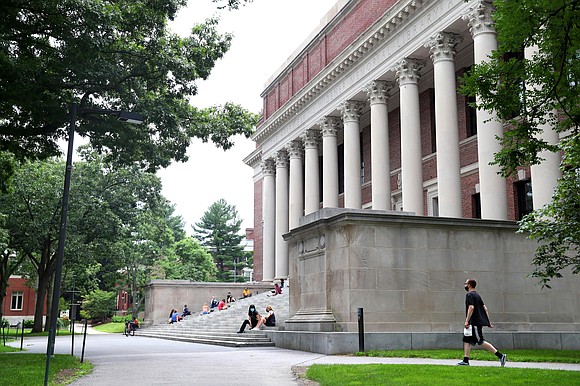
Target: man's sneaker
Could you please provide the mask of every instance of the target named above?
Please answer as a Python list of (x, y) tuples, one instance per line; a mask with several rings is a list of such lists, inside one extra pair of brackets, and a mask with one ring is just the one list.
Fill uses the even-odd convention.
[(502, 354), (501, 358), (499, 358), (499, 360), (502, 368), (503, 366), (504, 368), (506, 361), (507, 357), (506, 354)]
[(462, 366), (469, 366), (469, 363), (467, 362), (462, 361), (458, 363), (457, 364), (457, 365)]

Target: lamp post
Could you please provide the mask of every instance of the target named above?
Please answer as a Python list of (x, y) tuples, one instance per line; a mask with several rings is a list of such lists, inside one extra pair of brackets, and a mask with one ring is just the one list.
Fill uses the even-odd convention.
[(144, 119), (141, 114), (132, 112), (98, 109), (89, 109), (77, 108), (77, 104), (72, 102), (70, 112), (71, 116), (69, 132), (67, 155), (63, 193), (58, 245), (55, 272), (55, 277), (53, 285), (53, 293), (51, 305), (50, 323), (47, 348), (45, 378), (44, 379), (44, 386), (48, 385), (48, 377), (50, 365), (50, 358), (54, 353), (54, 349), (58, 315), (58, 300), (60, 296), (60, 289), (62, 278), (62, 271), (64, 255), (64, 249), (66, 234), (68, 203), (70, 185), (72, 166), (72, 159), (74, 148), (73, 144), (78, 110), (83, 114), (95, 114), (116, 116), (118, 120), (134, 124), (141, 124)]

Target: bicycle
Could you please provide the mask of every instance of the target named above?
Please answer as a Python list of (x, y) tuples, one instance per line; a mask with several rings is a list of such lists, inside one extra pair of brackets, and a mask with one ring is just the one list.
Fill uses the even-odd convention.
[(135, 334), (135, 327), (133, 323), (133, 322), (128, 321), (126, 322), (125, 323), (125, 327), (124, 332), (123, 334), (128, 337), (129, 336), (134, 336)]

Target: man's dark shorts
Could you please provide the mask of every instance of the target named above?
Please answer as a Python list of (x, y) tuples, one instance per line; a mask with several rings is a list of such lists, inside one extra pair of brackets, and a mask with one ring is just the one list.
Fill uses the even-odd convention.
[(473, 324), (472, 329), (472, 336), (463, 336), (463, 342), (471, 344), (473, 346), (477, 345), (475, 344), (481, 345), (485, 342), (482, 331), (482, 326), (474, 326)]

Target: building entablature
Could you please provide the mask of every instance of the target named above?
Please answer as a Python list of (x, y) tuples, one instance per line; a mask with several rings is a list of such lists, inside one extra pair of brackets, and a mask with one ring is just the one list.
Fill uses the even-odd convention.
[[(435, 1), (431, 0), (409, 0), (398, 2), (332, 61), (284, 105), (277, 109), (257, 130), (252, 138), (261, 148), (263, 157), (273, 157), (277, 151), (299, 136), (306, 130), (319, 127), (318, 123), (326, 116), (340, 116), (339, 107), (344, 101), (353, 99), (366, 100), (365, 86), (376, 80), (396, 81), (396, 69), (398, 62), (409, 57), (429, 59), (429, 50), (423, 46), (432, 38), (443, 30), (460, 35), (469, 35), (467, 23), (461, 19), (473, 5), (460, 0)], [(470, 37), (463, 42), (463, 47), (471, 43)]]

